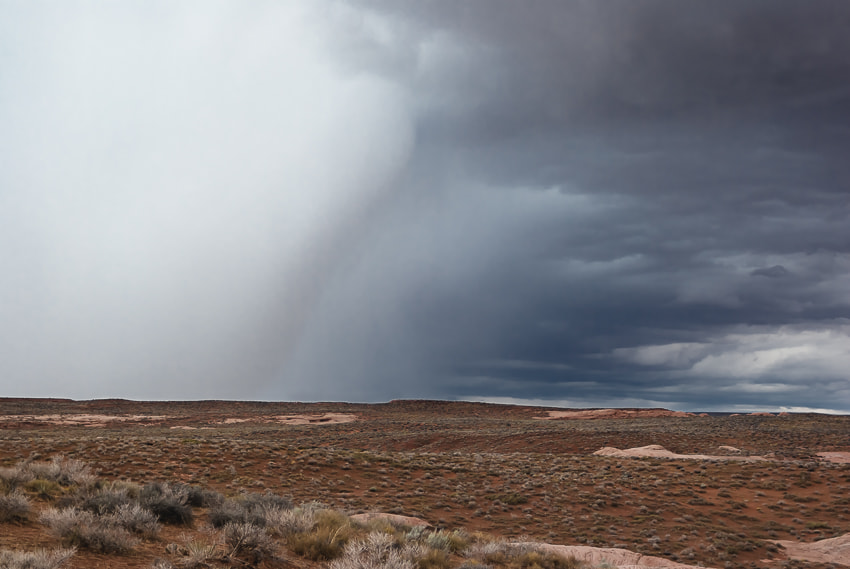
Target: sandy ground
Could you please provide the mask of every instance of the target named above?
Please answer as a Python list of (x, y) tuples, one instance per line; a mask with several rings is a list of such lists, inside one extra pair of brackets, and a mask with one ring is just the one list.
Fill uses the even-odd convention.
[[(647, 457), (658, 458), (704, 460), (721, 460), (744, 461), (763, 461), (769, 459), (763, 456), (740, 456), (718, 455), (692, 454), (680, 454), (674, 453), (659, 445), (649, 445), (641, 447), (633, 448), (623, 450), (613, 447), (605, 447), (592, 454), (599, 456), (644, 458)], [(725, 446), (719, 449), (729, 452), (729, 449), (740, 452), (737, 448)]]

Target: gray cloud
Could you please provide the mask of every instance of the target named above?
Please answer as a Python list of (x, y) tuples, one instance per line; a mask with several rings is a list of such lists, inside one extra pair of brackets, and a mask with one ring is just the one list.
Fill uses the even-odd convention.
[[(850, 409), (845, 370), (850, 312), (849, 165), (850, 9), (840, 0), (716, 2), (709, 7), (690, 2), (472, 1), (459, 4), (364, 0), (243, 7), (198, 3), (182, 12), (167, 4), (95, 12), (72, 5), (54, 19), (41, 7), (4, 10), (5, 73), (0, 88), (1, 149), (0, 254), (9, 269), (0, 285), (4, 305), (0, 335), (10, 354), (1, 370), (14, 394), (380, 400), (398, 396), (550, 401), (568, 404), (649, 404), (691, 409), (797, 407)], [(21, 387), (25, 378), (40, 378), (45, 388)]]

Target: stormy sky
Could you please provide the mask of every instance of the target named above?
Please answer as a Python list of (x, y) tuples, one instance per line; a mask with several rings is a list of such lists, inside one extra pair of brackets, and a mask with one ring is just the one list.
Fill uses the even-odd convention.
[(570, 406), (658, 406), (689, 410), (850, 410), (850, 4), (842, 0), (664, 0), (480, 0), (425, 2), (411, 0), (62, 2), (0, 1), (0, 395), (87, 398), (383, 401), (395, 398), (463, 399)]

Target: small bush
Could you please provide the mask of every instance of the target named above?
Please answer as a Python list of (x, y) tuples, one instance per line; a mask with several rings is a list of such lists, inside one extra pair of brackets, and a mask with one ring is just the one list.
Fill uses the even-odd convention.
[(365, 538), (351, 540), (344, 548), (343, 555), (330, 564), (330, 569), (416, 569), (417, 565), (412, 558), (418, 556), (419, 552), (403, 551), (396, 547), (392, 536), (382, 532), (372, 532)]
[(416, 560), (418, 565), (419, 569), (446, 569), (450, 566), (448, 554), (444, 550), (434, 549), (430, 549)]
[(26, 521), (29, 517), (31, 506), (27, 497), (18, 491), (14, 491), (6, 496), (0, 496), (0, 522), (19, 522)]
[(278, 526), (283, 518), (282, 513), (292, 510), (292, 504), (290, 500), (270, 493), (263, 494), (249, 493), (234, 499), (225, 500), (210, 511), (210, 523), (217, 528), (221, 528), (230, 523), (247, 523), (262, 527), (273, 529)]
[(225, 543), (230, 552), (228, 556), (246, 560), (254, 565), (265, 559), (274, 558), (276, 550), (276, 545), (264, 528), (248, 523), (229, 523), (224, 527)]
[(272, 534), (282, 536), (289, 536), (295, 534), (308, 532), (315, 526), (315, 510), (296, 508), (291, 510), (282, 510), (275, 512), (267, 517), (267, 528)]
[(141, 489), (139, 498), (141, 505), (155, 514), (160, 521), (167, 524), (187, 526), (192, 524), (194, 516), (192, 508), (188, 503), (188, 491), (184, 488), (170, 486), (166, 483), (151, 483), (146, 485)]
[(70, 508), (59, 510), (51, 508), (42, 513), (41, 521), (50, 528), (53, 533), (62, 539), (65, 544), (87, 549), (99, 553), (128, 553), (138, 542), (127, 529), (118, 526), (113, 518), (97, 516), (91, 512)]
[(80, 498), (77, 501), (77, 507), (84, 510), (100, 515), (113, 513), (123, 506), (128, 506), (138, 502), (137, 498), (132, 498), (127, 488), (101, 488), (96, 492)]
[(17, 488), (33, 478), (23, 469), (19, 466), (12, 467), (0, 467), (0, 486), (5, 491), (9, 492)]
[(159, 532), (161, 527), (155, 514), (137, 504), (124, 504), (111, 514), (110, 513), (108, 522), (136, 534), (149, 538), (155, 537)]
[(175, 486), (182, 491), (185, 490), (187, 498), (187, 502), (190, 506), (195, 507), (209, 508), (219, 506), (224, 500), (224, 496), (220, 493), (214, 490), (195, 485), (188, 485), (180, 484)]
[(23, 485), (24, 489), (35, 494), (36, 497), (43, 500), (52, 500), (63, 493), (63, 489), (59, 483), (41, 478), (36, 478), (27, 482)]
[(75, 553), (75, 549), (59, 549), (53, 551), (39, 550), (32, 552), (20, 551), (0, 550), (0, 566), (4, 569), (57, 569), (66, 563)]
[(215, 543), (209, 543), (202, 541), (191, 541), (186, 544), (184, 552), (185, 556), (180, 565), (184, 569), (197, 569), (209, 567), (210, 563), (219, 557), (218, 548)]
[(307, 532), (290, 534), (288, 538), (288, 544), (295, 553), (313, 561), (326, 561), (334, 559), (341, 555), (345, 546), (352, 536), (354, 532), (348, 517), (338, 512), (330, 510), (320, 510), (313, 514), (315, 520), (313, 529)]
[(64, 487), (75, 486), (90, 487), (97, 481), (96, 477), (86, 465), (80, 461), (66, 458), (62, 456), (58, 456), (47, 462), (37, 462), (29, 460), (23, 461), (10, 468), (0, 468), (0, 483), (7, 490), (11, 490), (37, 479), (48, 481)]
[(29, 475), (30, 479), (40, 478), (54, 482), (63, 486), (77, 485), (82, 486), (91, 486), (97, 479), (88, 466), (81, 461), (66, 458), (60, 455), (55, 457), (48, 462), (36, 462), (26, 461), (20, 465)]
[(458, 531), (447, 532), (445, 531), (438, 531), (427, 534), (424, 541), (429, 547), (451, 553), (457, 553), (461, 552), (467, 548), (469, 544), (469, 538), (464, 532)]

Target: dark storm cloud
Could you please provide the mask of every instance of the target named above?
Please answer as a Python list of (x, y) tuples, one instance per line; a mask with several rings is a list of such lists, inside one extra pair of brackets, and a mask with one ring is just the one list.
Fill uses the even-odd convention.
[[(523, 220), (494, 239), (495, 260), (481, 267), (473, 286), (458, 285), (418, 297), (405, 329), (430, 351), (437, 378), (430, 393), (476, 397), (539, 398), (569, 402), (650, 401), (693, 408), (723, 405), (849, 407), (843, 351), (848, 345), (849, 296), (842, 288), (850, 282), (848, 206), (850, 135), (850, 9), (843, 2), (712, 2), (540, 2), (468, 2), (461, 4), (363, 2), (359, 4), (397, 24), (413, 47), (383, 71), (416, 88), (421, 100), (419, 146), (443, 149), (430, 165), (456, 172), (454, 192), (464, 194), (464, 184), (488, 186), (490, 203), (512, 193), (525, 195), (532, 211), (517, 211), (510, 218)], [(360, 65), (380, 67), (363, 50)], [(497, 223), (485, 212), (473, 224)]]

